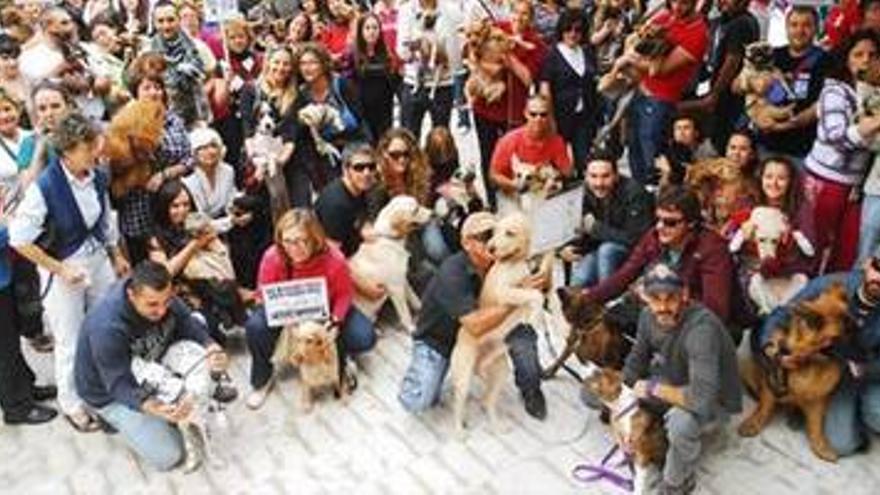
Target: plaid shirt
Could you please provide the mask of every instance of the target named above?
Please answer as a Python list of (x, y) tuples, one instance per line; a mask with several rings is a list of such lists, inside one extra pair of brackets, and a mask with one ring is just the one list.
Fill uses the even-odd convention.
[[(155, 154), (156, 158), (155, 171), (160, 171), (178, 164), (183, 164), (191, 171), (193, 166), (191, 148), (186, 127), (182, 119), (172, 111), (167, 111), (164, 126), (164, 132), (160, 145)], [(118, 205), (120, 229), (124, 236), (142, 238), (151, 234), (153, 225), (152, 208), (151, 209), (152, 194), (141, 187), (129, 192), (121, 198)]]

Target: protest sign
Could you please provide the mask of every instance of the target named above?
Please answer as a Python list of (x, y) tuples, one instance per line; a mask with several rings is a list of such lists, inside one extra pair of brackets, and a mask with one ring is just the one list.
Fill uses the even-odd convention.
[(329, 301), (327, 291), (326, 280), (321, 277), (299, 279), (265, 286), (261, 289), (268, 323), (270, 327), (283, 326), (297, 323), (308, 320), (325, 320), (330, 318)]

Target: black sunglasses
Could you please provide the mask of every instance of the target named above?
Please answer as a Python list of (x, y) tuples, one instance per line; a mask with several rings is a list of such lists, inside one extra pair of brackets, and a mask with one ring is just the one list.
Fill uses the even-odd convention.
[(880, 272), (880, 257), (871, 257), (870, 264), (871, 268), (875, 271)]
[(536, 112), (530, 111), (528, 113), (530, 117), (535, 117), (535, 118), (539, 117), (544, 118), (548, 117), (549, 113), (547, 112)]
[(404, 151), (396, 150), (394, 151), (388, 151), (387, 153), (392, 159), (397, 160), (410, 156), (410, 151), (408, 150)]
[(351, 163), (350, 168), (356, 172), (361, 173), (368, 170), (372, 172), (376, 171), (377, 167), (376, 162), (363, 162), (359, 163)]
[(657, 220), (657, 224), (664, 227), (674, 228), (679, 226), (685, 222), (685, 218), (679, 218), (675, 219), (658, 217)]

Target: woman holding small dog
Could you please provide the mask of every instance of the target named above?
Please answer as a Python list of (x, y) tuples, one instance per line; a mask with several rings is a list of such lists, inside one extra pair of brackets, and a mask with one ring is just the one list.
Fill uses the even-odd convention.
[[(376, 335), (371, 321), (352, 305), (353, 285), (348, 266), (343, 254), (328, 242), (322, 227), (314, 213), (310, 210), (297, 208), (290, 211), (280, 218), (275, 227), (275, 244), (264, 253), (259, 273), (258, 287), (262, 288), (273, 284), (302, 278), (319, 277), (326, 281), (331, 323), (341, 327), (337, 341), (340, 359), (344, 360), (346, 356), (366, 352), (375, 345)], [(252, 356), (251, 379), (252, 391), (246, 402), (249, 408), (256, 409), (263, 404), (273, 384), (273, 368), (271, 359), (282, 328), (269, 326), (265, 310), (260, 307), (252, 312), (245, 326), (248, 345)], [(347, 376), (348, 380), (353, 381), (353, 376)]]

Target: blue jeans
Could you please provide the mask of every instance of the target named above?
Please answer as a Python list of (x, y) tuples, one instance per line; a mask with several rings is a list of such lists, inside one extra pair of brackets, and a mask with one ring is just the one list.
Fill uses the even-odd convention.
[(421, 340), (415, 339), (413, 343), (412, 358), (403, 380), (398, 398), (405, 410), (411, 413), (420, 413), (425, 411), (439, 400), (443, 382), (447, 373), (449, 365), (449, 359)]
[(629, 160), (630, 169), (633, 178), (642, 184), (656, 183), (658, 173), (654, 167), (654, 160), (662, 148), (675, 108), (673, 104), (657, 100), (645, 95), (640, 90), (633, 99), (627, 112), (628, 122)]
[(447, 244), (440, 226), (439, 220), (433, 219), (421, 230), (421, 241), (426, 254), (434, 264), (439, 266), (446, 258), (452, 254), (450, 247)]
[(126, 405), (114, 402), (97, 410), (98, 414), (121, 434), (127, 444), (140, 456), (156, 469), (160, 471), (167, 471), (172, 469), (183, 459), (185, 452), (181, 435), (178, 429), (173, 425), (161, 418), (133, 410)]
[(831, 445), (840, 456), (846, 456), (855, 453), (866, 441), (865, 434), (867, 430), (880, 433), (880, 382), (869, 382), (858, 384), (847, 376), (840, 384), (832, 397), (825, 419), (824, 425), (825, 433)]
[(425, 114), (430, 113), (433, 127), (443, 126), (447, 127), (449, 123), (453, 100), (453, 90), (452, 86), (438, 87), (433, 101), (430, 97), (431, 90), (423, 85), (415, 93), (413, 85), (404, 84), (401, 93), (401, 124), (415, 135), (417, 139), (421, 136), (422, 123)]
[(859, 238), (858, 260), (861, 262), (871, 257), (874, 253), (880, 243), (880, 196), (867, 194), (863, 198), (861, 210), (861, 220)]
[(582, 259), (574, 263), (572, 267), (570, 284), (577, 287), (592, 286), (610, 276), (621, 264), (625, 260), (629, 250), (624, 246), (620, 244), (612, 242), (604, 242), (595, 250), (584, 255)]
[[(253, 311), (245, 324), (246, 338), (252, 356), (251, 377), (251, 384), (254, 389), (262, 388), (268, 382), (272, 375), (273, 369), (271, 358), (281, 331), (279, 327), (270, 327), (267, 322), (264, 308), (260, 306)], [(376, 335), (373, 324), (367, 317), (356, 308), (352, 306), (347, 315), (338, 339), (337, 345), (341, 361), (347, 355), (358, 354), (370, 350), (376, 344)]]
[[(440, 395), (449, 364), (449, 359), (420, 340), (414, 340), (412, 359), (404, 377), (398, 398), (405, 409), (413, 413), (423, 412), (436, 403)], [(530, 326), (522, 324), (513, 329), (505, 340), (513, 364), (515, 383), (518, 389), (524, 393), (539, 391), (541, 383), (541, 369), (537, 351), (537, 334)]]

